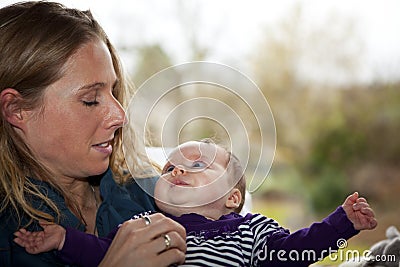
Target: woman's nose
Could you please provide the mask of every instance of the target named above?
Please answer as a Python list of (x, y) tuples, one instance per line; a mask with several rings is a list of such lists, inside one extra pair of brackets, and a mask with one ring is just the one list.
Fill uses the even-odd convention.
[(187, 174), (186, 170), (185, 169), (178, 166), (174, 166), (176, 167), (172, 170), (171, 175), (174, 177), (178, 175), (183, 175), (183, 176)]
[(125, 111), (119, 101), (112, 96), (112, 98), (110, 102), (108, 113), (105, 118), (105, 120), (106, 128), (118, 128), (122, 127), (127, 124), (127, 119)]

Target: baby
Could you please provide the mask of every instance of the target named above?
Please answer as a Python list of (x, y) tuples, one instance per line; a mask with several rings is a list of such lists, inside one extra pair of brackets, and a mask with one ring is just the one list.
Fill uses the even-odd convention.
[[(367, 201), (356, 193), (349, 196), (337, 209), (321, 222), (313, 223), (310, 227), (299, 230), (291, 234), (274, 220), (259, 214), (249, 214), (242, 216), (238, 214), (243, 206), (245, 193), (245, 180), (239, 160), (232, 153), (211, 142), (191, 141), (182, 144), (172, 151), (163, 169), (161, 178), (156, 183), (154, 196), (158, 209), (184, 226), (187, 233), (187, 249), (185, 266), (306, 266), (327, 256), (338, 249), (338, 240), (348, 239), (364, 229), (374, 229), (377, 224), (374, 214)], [(101, 238), (80, 232), (72, 228), (64, 228), (58, 225), (41, 222), (44, 231), (31, 233), (21, 228), (16, 234), (15, 242), (24, 247), (30, 253), (38, 253), (51, 250), (57, 250), (57, 254), (68, 264), (76, 264), (82, 266), (97, 266), (104, 256), (118, 229), (111, 232), (107, 238)], [(169, 237), (164, 236), (166, 249), (172, 246)], [(152, 221), (146, 214), (143, 221), (148, 225)]]

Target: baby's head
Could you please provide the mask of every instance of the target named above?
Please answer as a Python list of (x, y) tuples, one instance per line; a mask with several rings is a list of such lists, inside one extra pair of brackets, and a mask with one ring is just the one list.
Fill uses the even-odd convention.
[(237, 157), (220, 146), (208, 140), (201, 141), (192, 141), (181, 144), (170, 153), (168, 160), (163, 169), (161, 178), (157, 182), (155, 190), (155, 197), (157, 206), (163, 211), (171, 214), (177, 216), (187, 213), (197, 213), (213, 219), (217, 219), (221, 216), (233, 212), (240, 212), (243, 206), (244, 201), (246, 184), (243, 170)]

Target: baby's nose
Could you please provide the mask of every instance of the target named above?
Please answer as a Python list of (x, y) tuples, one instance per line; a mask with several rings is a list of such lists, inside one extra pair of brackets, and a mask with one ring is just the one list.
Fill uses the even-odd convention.
[(171, 175), (175, 177), (175, 176), (180, 175), (186, 175), (186, 173), (187, 173), (185, 169), (179, 166), (175, 166), (175, 167), (172, 172)]

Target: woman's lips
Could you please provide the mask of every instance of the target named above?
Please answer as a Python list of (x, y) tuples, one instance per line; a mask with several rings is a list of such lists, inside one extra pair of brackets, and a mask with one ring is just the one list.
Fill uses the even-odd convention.
[(93, 147), (95, 150), (100, 152), (106, 154), (110, 155), (112, 152), (112, 146), (110, 142), (111, 141), (108, 141), (106, 142), (94, 145), (93, 146)]

